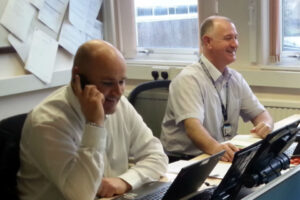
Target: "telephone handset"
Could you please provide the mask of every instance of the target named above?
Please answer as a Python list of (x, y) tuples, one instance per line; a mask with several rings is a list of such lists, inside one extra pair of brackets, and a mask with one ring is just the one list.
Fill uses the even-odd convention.
[(78, 74), (80, 78), (80, 82), (82, 90), (84, 90), (85, 85), (89, 84), (89, 82), (86, 77), (87, 76), (85, 76), (82, 74)]

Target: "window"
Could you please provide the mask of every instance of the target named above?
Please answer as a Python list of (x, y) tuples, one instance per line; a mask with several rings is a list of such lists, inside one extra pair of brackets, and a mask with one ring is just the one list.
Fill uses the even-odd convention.
[[(200, 21), (208, 15), (216, 13), (217, 4), (217, 0), (133, 0), (103, 0), (104, 34), (104, 38), (111, 43), (120, 49), (124, 56), (134, 62), (134, 60), (152, 60), (172, 62), (173, 60), (186, 62), (190, 63), (198, 59), (199, 39), (198, 29)], [(202, 11), (203, 15), (199, 15), (198, 8), (199, 4)]]
[(270, 14), (270, 51), (270, 56), (269, 63), (273, 63), (278, 65), (287, 69), (291, 67), (295, 69), (300, 67), (300, 5), (300, 0), (269, 0)]
[(300, 0), (282, 0), (282, 51), (285, 52), (300, 52)]
[(199, 37), (198, 30), (197, 0), (188, 0), (184, 1), (180, 0), (135, 0), (136, 23), (137, 43), (137, 47), (150, 49), (154, 52), (153, 48), (165, 48), (180, 49), (184, 48), (189, 49), (197, 49), (199, 44), (198, 37)]

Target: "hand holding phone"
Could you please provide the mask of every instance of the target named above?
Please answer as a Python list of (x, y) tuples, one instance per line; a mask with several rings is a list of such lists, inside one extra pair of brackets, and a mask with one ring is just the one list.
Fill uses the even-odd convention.
[[(95, 85), (91, 84), (83, 74), (77, 74), (77, 76), (75, 79), (73, 89), (74, 87), (74, 92), (78, 99), (81, 107), (82, 112), (84, 115), (87, 122), (91, 122), (100, 125), (98, 126), (103, 125), (105, 116), (104, 107), (103, 109), (104, 98), (103, 94), (99, 91)], [(88, 85), (88, 87), (85, 86)]]
[(85, 76), (82, 74), (78, 74), (80, 78), (81, 89), (84, 90), (85, 85), (89, 84), (89, 82), (86, 77), (87, 76)]

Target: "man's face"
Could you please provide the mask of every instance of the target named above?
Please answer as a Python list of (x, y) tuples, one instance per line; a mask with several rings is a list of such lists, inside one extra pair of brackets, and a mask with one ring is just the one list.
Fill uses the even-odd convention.
[(210, 45), (212, 58), (218, 67), (224, 67), (233, 62), (236, 60), (236, 53), (238, 46), (238, 34), (235, 27), (232, 23), (226, 21), (222, 21), (222, 23), (220, 22), (216, 22), (214, 26), (214, 30), (211, 35)]
[(124, 60), (122, 59), (117, 59), (105, 63), (101, 63), (101, 67), (93, 67), (91, 71), (89, 73), (89, 79), (92, 84), (96, 85), (97, 89), (104, 95), (105, 99), (103, 106), (104, 108), (105, 114), (110, 114), (114, 113), (117, 105), (123, 93), (124, 93), (126, 76), (126, 65)]

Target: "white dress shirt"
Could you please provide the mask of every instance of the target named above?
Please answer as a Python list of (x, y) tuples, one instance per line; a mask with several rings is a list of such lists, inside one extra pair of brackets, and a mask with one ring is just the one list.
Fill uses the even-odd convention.
[[(166, 171), (167, 167), (167, 158), (163, 151), (162, 145), (158, 139), (153, 136), (151, 130), (146, 126), (141, 117), (123, 95), (120, 100), (114, 113), (106, 117), (104, 128), (97, 127), (85, 124), (85, 119), (81, 111), (80, 105), (72, 90), (71, 86), (69, 85), (58, 90), (48, 97), (29, 114), (24, 126), (21, 139), (20, 150), (21, 167), (18, 173), (18, 188), (21, 200), (93, 200), (103, 177), (119, 177), (125, 180), (134, 188), (135, 188), (146, 182), (159, 179)], [(129, 169), (129, 158), (136, 164)]]
[[(201, 59), (214, 82), (214, 85), (210, 78), (200, 63), (195, 63), (184, 68), (172, 81), (170, 85), (168, 101), (165, 115), (163, 120), (161, 138), (162, 143), (166, 151), (176, 153), (192, 155), (198, 155), (202, 153), (193, 143), (186, 133), (183, 122), (185, 119), (192, 118), (199, 119), (202, 124), (206, 128), (213, 138), (220, 142), (230, 139), (223, 136), (222, 129), (224, 122), (221, 106), (221, 102), (217, 92), (217, 89), (225, 106), (227, 103), (227, 109), (228, 121), (231, 125), (232, 131), (231, 137), (237, 134), (239, 117), (240, 115), (245, 122), (252, 119), (265, 110), (264, 106), (260, 103), (241, 74), (234, 70), (226, 67), (223, 74), (219, 71), (202, 54)], [(228, 82), (228, 92), (226, 92), (226, 82)], [(228, 102), (225, 94), (228, 93)]]

